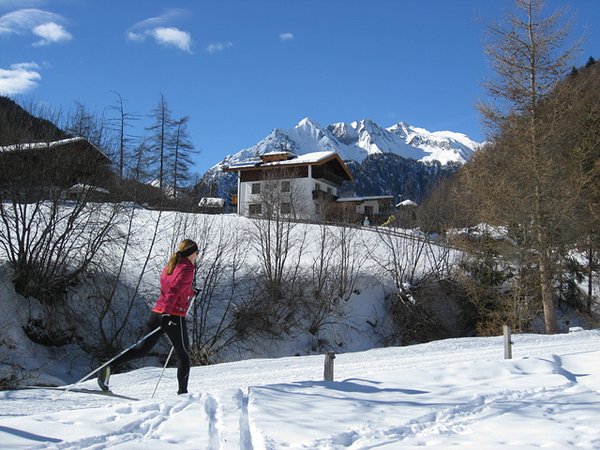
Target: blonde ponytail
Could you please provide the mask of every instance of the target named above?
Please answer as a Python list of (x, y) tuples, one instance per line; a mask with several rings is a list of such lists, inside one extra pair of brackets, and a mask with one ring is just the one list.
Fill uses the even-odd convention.
[(197, 246), (195, 242), (189, 239), (184, 239), (178, 246), (177, 251), (171, 255), (167, 264), (166, 269), (166, 274), (171, 275), (173, 271), (176, 266), (180, 261), (183, 256), (181, 256), (181, 252), (184, 252), (192, 247)]

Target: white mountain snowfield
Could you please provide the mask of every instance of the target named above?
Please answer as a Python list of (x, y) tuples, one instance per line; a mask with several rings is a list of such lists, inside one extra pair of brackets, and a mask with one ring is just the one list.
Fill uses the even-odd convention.
[[(176, 397), (175, 369), (167, 369), (155, 398), (150, 398), (162, 369), (153, 366), (114, 376), (111, 381), (114, 391), (142, 399), (134, 401), (88, 394), (66, 393), (56, 398), (57, 391), (43, 390), (4, 391), (0, 393), (0, 446), (4, 449), (245, 449), (450, 449), (600, 449), (600, 329), (556, 335), (513, 335), (513, 360), (503, 360), (503, 337), (452, 339), (405, 347), (380, 349), (336, 355), (333, 382), (323, 382), (323, 356), (313, 356), (260, 359), (192, 368), (189, 394)], [(94, 389), (94, 379), (82, 385)]]
[(258, 143), (227, 157), (212, 169), (219, 168), (226, 164), (234, 164), (251, 159), (257, 155), (277, 151), (289, 151), (298, 155), (315, 152), (332, 151), (338, 152), (343, 160), (361, 162), (370, 154), (394, 153), (406, 158), (424, 162), (437, 161), (443, 165), (451, 163), (465, 163), (482, 144), (474, 141), (464, 134), (450, 131), (440, 131), (432, 132), (400, 122), (385, 129), (371, 120), (365, 119), (348, 123), (338, 123), (323, 127), (309, 118), (304, 118), (294, 128), (287, 130), (275, 129), (266, 137)]

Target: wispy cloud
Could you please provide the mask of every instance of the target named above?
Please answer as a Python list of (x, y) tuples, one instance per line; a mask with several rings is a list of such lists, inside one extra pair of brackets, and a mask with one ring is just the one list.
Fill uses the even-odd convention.
[(169, 47), (174, 47), (186, 52), (191, 53), (192, 40), (189, 32), (180, 29), (170, 24), (184, 15), (186, 11), (179, 9), (173, 9), (166, 12), (161, 16), (149, 18), (139, 22), (130, 27), (126, 34), (127, 39), (134, 42), (143, 42), (149, 38), (154, 40), (157, 44)]
[(26, 35), (31, 33), (41, 39), (32, 44), (35, 46), (40, 46), (70, 41), (74, 37), (61, 25), (66, 21), (63, 17), (57, 14), (39, 9), (29, 8), (11, 12), (0, 17), (0, 35)]
[(0, 34), (24, 34), (30, 31), (34, 27), (40, 24), (59, 20), (57, 20), (58, 15), (42, 10), (30, 8), (31, 9), (22, 9), (8, 13), (0, 17)]
[(282, 33), (279, 35), (279, 39), (283, 42), (290, 41), (294, 39), (294, 35), (292, 33), (288, 32), (284, 33)]
[(40, 66), (32, 61), (31, 63), (21, 63), (11, 65), (9, 69), (0, 68), (0, 94), (7, 95), (21, 94), (29, 91), (37, 87), (38, 81), (42, 79), (39, 72)]
[(224, 43), (212, 43), (210, 44), (206, 47), (206, 51), (210, 54), (218, 53), (234, 46), (232, 42), (226, 42)]
[(24, 8), (41, 6), (43, 4), (47, 2), (47, 0), (0, 0), (0, 9), (11, 9)]

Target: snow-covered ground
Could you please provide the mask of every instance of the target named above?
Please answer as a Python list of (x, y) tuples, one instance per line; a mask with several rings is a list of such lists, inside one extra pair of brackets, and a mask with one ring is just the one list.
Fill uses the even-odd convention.
[[(386, 329), (384, 297), (391, 282), (388, 276), (389, 246), (403, 256), (402, 269), (419, 277), (446, 261), (450, 267), (456, 252), (401, 236), (387, 240), (370, 228), (351, 232), (356, 279), (349, 294), (326, 322), (318, 337), (331, 343), (326, 348), (344, 352), (335, 357), (334, 382), (323, 382), (324, 355), (286, 357), (274, 359), (246, 359), (255, 356), (307, 355), (321, 350), (311, 345), (309, 331), (300, 329), (281, 341), (269, 340), (224, 352), (219, 361), (245, 360), (192, 368), (189, 395), (176, 396), (175, 369), (167, 369), (155, 396), (151, 398), (162, 369), (154, 366), (156, 358), (140, 361), (142, 368), (113, 376), (110, 383), (115, 392), (138, 400), (120, 398), (43, 389), (25, 389), (0, 392), (0, 449), (273, 449), (340, 449), (449, 448), (457, 446), (468, 449), (600, 448), (600, 329), (551, 336), (535, 335), (514, 335), (513, 361), (504, 360), (502, 337), (453, 339), (412, 346), (366, 350), (378, 346)], [(128, 209), (123, 232), (131, 223), (131, 238), (120, 277), (123, 289), (116, 298), (135, 302), (132, 314), (124, 318), (120, 302), (113, 316), (101, 322), (94, 309), (103, 280), (85, 279), (69, 293), (69, 304), (80, 323), (79, 334), (94, 344), (101, 323), (110, 332), (111, 318), (125, 320), (129, 331), (119, 343), (129, 344), (129, 336), (138, 333), (158, 290), (158, 276), (175, 244), (184, 236), (197, 239), (205, 250), (199, 276), (202, 281), (219, 252), (235, 257), (230, 242), (244, 254), (244, 270), (255, 271), (260, 265), (252, 239), (258, 223), (234, 215), (210, 216)], [(59, 347), (37, 345), (26, 336), (23, 326), (43, 313), (39, 301), (16, 294), (3, 256), (0, 252), (0, 301), (4, 310), (0, 322), (1, 370), (10, 371), (14, 367), (19, 384), (62, 384), (81, 377), (99, 362), (73, 342)], [(312, 268), (319, 249), (320, 226), (300, 223), (293, 228), (295, 257), (303, 268)], [(103, 247), (97, 261), (102, 267), (118, 267), (123, 249), (115, 244)], [(327, 235), (333, 244), (341, 230), (330, 228)], [(95, 378), (81, 384), (81, 388), (96, 389)], [(141, 279), (140, 290), (135, 297), (127, 293)]]
[[(57, 391), (35, 389), (1, 392), (0, 399), (0, 447), (4, 449), (298, 449), (408, 449), (413, 448), (460, 449), (600, 449), (600, 329), (557, 335), (513, 335), (513, 360), (503, 360), (503, 337), (453, 339), (406, 347), (381, 349), (336, 355), (333, 383), (323, 381), (324, 356), (311, 356), (248, 360), (191, 369), (190, 395), (176, 396), (175, 369), (167, 369), (155, 397), (151, 397), (162, 368), (150, 367), (112, 376), (111, 383), (114, 392), (141, 399), (137, 401), (70, 392), (57, 397)], [(95, 380), (89, 380), (82, 387), (95, 388)]]

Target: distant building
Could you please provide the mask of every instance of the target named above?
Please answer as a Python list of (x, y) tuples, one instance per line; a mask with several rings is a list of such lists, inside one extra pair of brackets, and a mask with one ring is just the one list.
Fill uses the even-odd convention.
[(371, 223), (373, 223), (373, 219), (380, 217), (386, 218), (394, 212), (394, 197), (390, 195), (386, 196), (374, 196), (338, 198), (337, 203), (341, 205), (350, 212), (362, 217), (368, 217)]
[(201, 213), (214, 214), (219, 214), (224, 212), (225, 206), (225, 202), (222, 198), (210, 197), (202, 197), (198, 205)]
[(417, 219), (417, 210), (418, 204), (410, 199), (407, 199), (397, 204), (396, 207), (398, 211), (398, 217), (400, 226), (407, 227), (412, 227)]
[(337, 199), (338, 190), (342, 183), (353, 179), (349, 169), (336, 152), (317, 152), (297, 156), (289, 152), (275, 152), (261, 155), (257, 160), (238, 163), (225, 168), (225, 172), (234, 172), (238, 175), (237, 213), (244, 216), (253, 216), (272, 217), (274, 213), (294, 218), (317, 221), (324, 217), (326, 206)]
[(4, 146), (0, 147), (0, 186), (13, 188), (18, 187), (28, 188), (38, 186), (55, 186), (63, 188), (68, 188), (79, 184), (88, 186), (103, 187), (109, 186), (112, 180), (111, 161), (104, 153), (86, 139), (81, 137), (48, 142), (24, 143)]
[(84, 198), (90, 201), (104, 201), (109, 199), (110, 193), (107, 189), (96, 186), (88, 185), (81, 183), (77, 183), (66, 190), (64, 195), (68, 199), (72, 199), (72, 200)]

